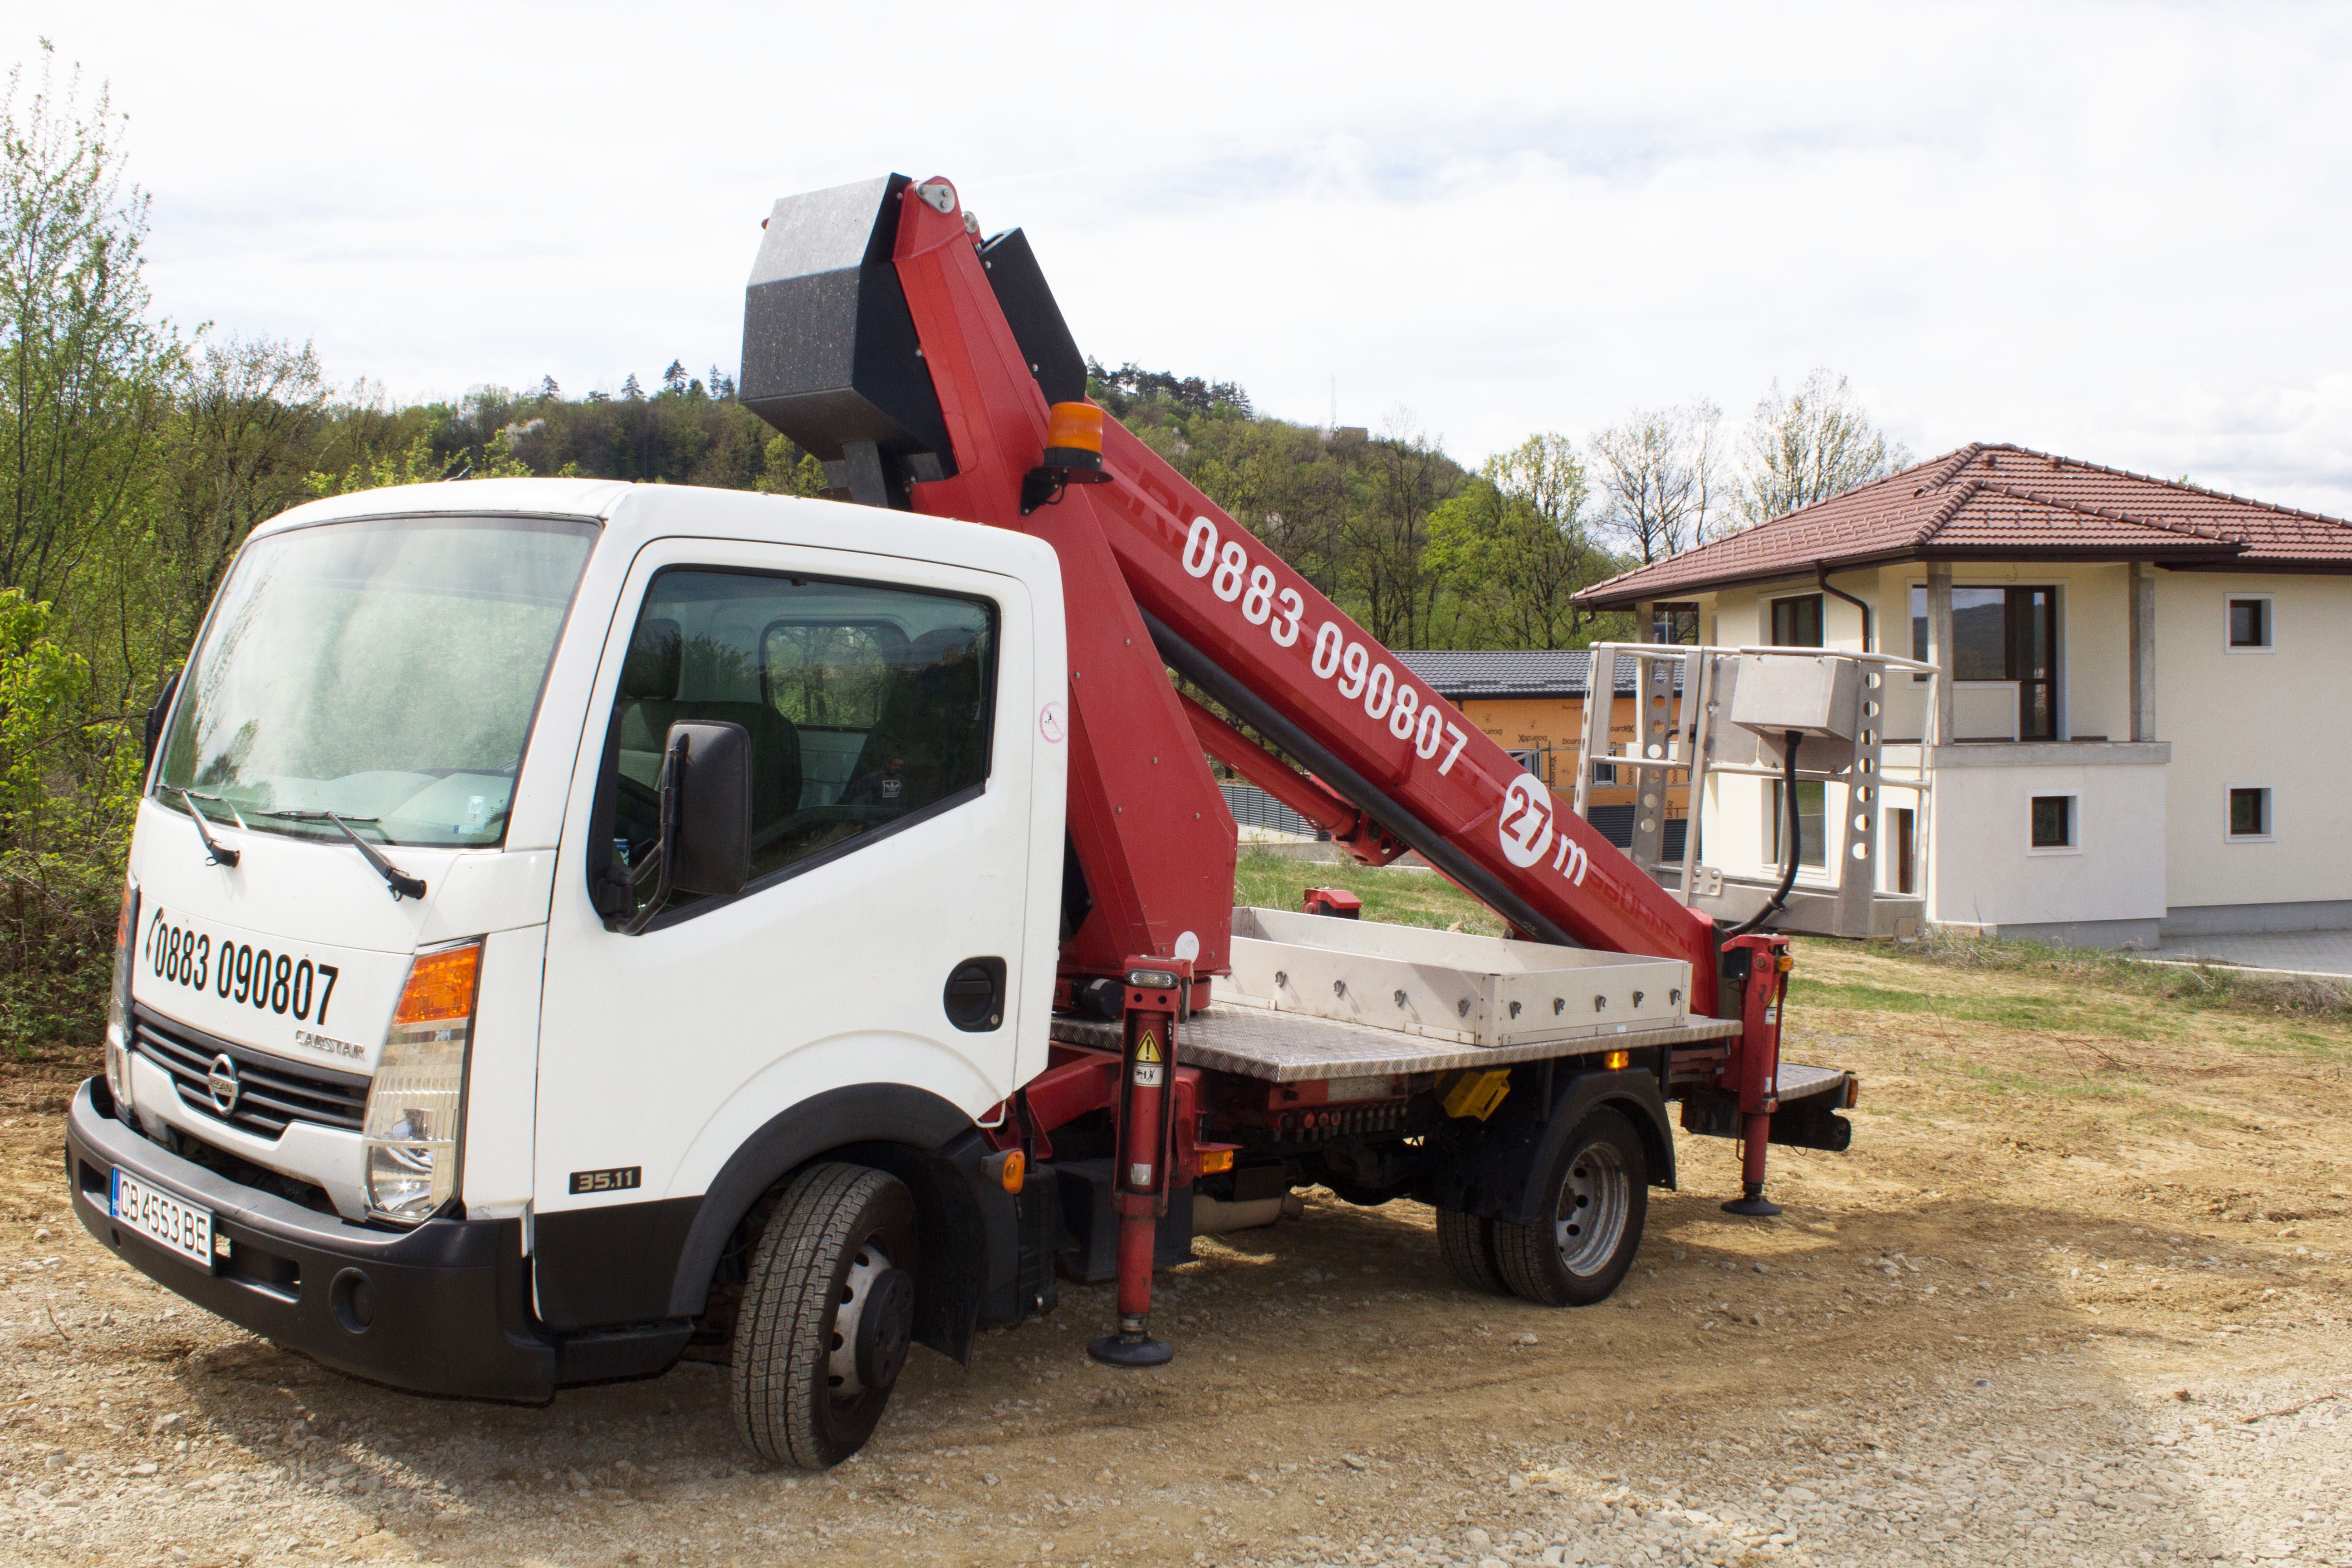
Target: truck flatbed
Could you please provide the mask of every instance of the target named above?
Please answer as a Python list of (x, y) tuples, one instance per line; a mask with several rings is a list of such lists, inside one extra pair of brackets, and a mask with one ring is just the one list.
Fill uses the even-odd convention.
[[(1735, 1037), (1741, 1031), (1739, 1021), (1696, 1018), (1670, 1027), (1628, 1027), (1619, 1033), (1484, 1047), (1436, 1040), (1395, 1030), (1307, 1015), (1222, 1003), (1202, 1010), (1178, 1026), (1178, 1059), (1184, 1065), (1274, 1082), (1289, 1082), (1493, 1067), (1600, 1051), (1679, 1045)], [(1058, 1016), (1052, 1021), (1051, 1038), (1065, 1044), (1110, 1051), (1121, 1047), (1121, 1026), (1084, 1017)], [(1785, 1074), (1818, 1069), (1783, 1068)]]

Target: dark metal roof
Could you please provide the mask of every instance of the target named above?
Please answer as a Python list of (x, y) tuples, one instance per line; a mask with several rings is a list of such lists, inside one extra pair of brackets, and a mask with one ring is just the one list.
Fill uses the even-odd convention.
[[(1439, 694), (1455, 702), (1474, 699), (1580, 699), (1586, 694), (1591, 657), (1586, 649), (1558, 650), (1397, 650), (1393, 657)], [(1629, 697), (1635, 692), (1635, 661), (1621, 658), (1612, 675), (1616, 694)], [(1680, 665), (1675, 666), (1675, 689), (1681, 689)]]

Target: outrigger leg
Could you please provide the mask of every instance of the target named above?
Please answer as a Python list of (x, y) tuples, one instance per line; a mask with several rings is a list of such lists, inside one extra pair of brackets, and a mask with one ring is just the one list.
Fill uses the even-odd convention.
[(1087, 1354), (1108, 1365), (1129, 1368), (1159, 1366), (1173, 1360), (1174, 1346), (1150, 1334), (1151, 1279), (1160, 1218), (1168, 1211), (1171, 1121), (1174, 1103), (1175, 1028), (1192, 982), (1190, 960), (1131, 956), (1127, 962), (1122, 1081), (1113, 1200), (1119, 1219), (1117, 1260), (1118, 1332), (1090, 1342)]

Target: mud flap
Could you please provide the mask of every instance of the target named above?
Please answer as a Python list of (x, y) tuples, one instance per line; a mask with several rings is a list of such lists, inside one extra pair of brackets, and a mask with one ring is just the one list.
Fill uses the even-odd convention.
[[(1066, 1232), (1061, 1260), (1063, 1271), (1073, 1280), (1092, 1284), (1107, 1282), (1117, 1276), (1118, 1216), (1113, 1205), (1113, 1161), (1107, 1158), (1061, 1163), (1053, 1168), (1057, 1174), (1062, 1222)], [(1192, 1260), (1193, 1187), (1186, 1185), (1170, 1189), (1168, 1211), (1156, 1228), (1154, 1269), (1171, 1268)]]

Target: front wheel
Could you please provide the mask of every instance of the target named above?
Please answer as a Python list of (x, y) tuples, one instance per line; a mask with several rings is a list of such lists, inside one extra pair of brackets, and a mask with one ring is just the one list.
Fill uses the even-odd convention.
[(877, 1425), (909, 1347), (913, 1321), (916, 1225), (912, 1197), (900, 1181), (878, 1169), (824, 1163), (796, 1175), (779, 1200), (754, 1251), (738, 1315), (730, 1370), (730, 1396), (740, 1433), (749, 1447), (768, 1462), (819, 1471), (846, 1459), (863, 1446)]
[(1637, 1131), (1619, 1110), (1604, 1107), (1591, 1111), (1571, 1131), (1550, 1171), (1538, 1173), (1546, 1200), (1537, 1221), (1525, 1225), (1496, 1222), (1492, 1228), (1496, 1261), (1511, 1292), (1547, 1306), (1584, 1306), (1609, 1297), (1629, 1270), (1639, 1246), (1646, 1217), (1647, 1153)]

